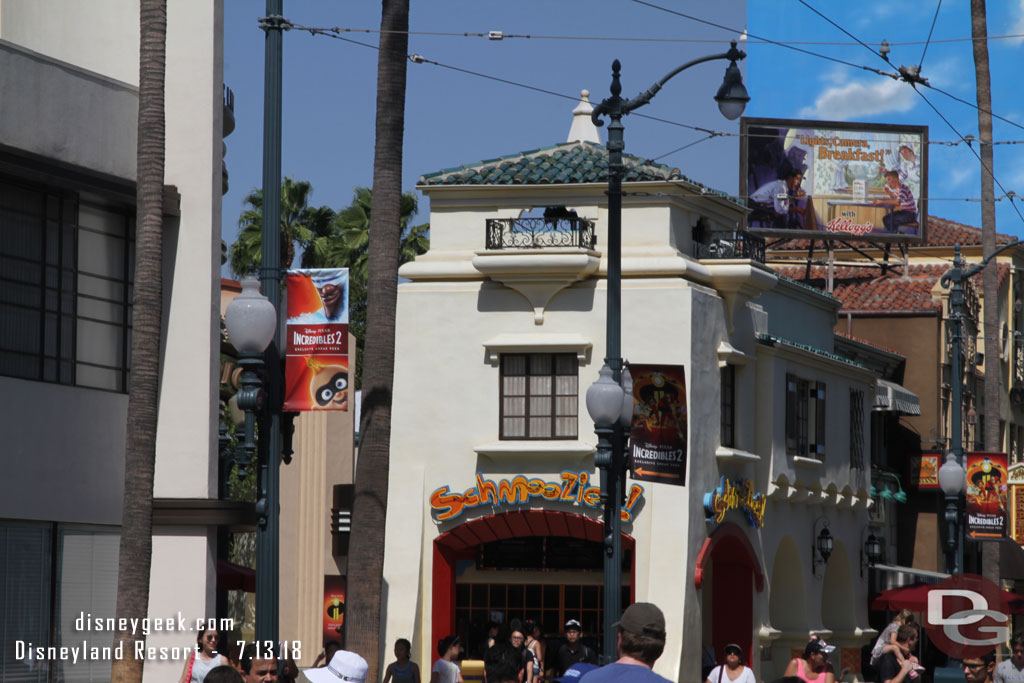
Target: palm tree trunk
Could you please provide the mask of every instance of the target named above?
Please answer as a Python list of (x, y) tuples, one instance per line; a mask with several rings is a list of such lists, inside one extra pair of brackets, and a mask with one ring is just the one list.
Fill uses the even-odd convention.
[[(987, 256), (995, 250), (996, 238), (993, 169), (991, 100), (986, 9), (985, 0), (971, 0), (973, 51), (976, 75), (976, 94), (981, 158), (982, 234), (983, 255)], [(992, 260), (983, 271), (983, 326), (985, 362), (984, 395), (984, 443), (986, 451), (997, 452), (1001, 450), (1000, 435), (1002, 367), (999, 343), (999, 302), (996, 261)], [(999, 543), (983, 543), (982, 567), (984, 575), (999, 582)]]
[[(162, 306), (162, 250), (165, 135), (164, 93), (167, 13), (166, 0), (142, 0), (140, 7), (140, 52), (137, 166), (137, 211), (136, 260), (131, 339), (131, 368), (129, 382), (123, 506), (118, 568), (117, 617), (142, 619), (147, 616), (152, 548), (152, 498), (154, 477)], [(143, 661), (134, 659), (134, 641), (146, 639), (143, 633), (128, 630), (115, 633), (115, 646), (124, 643), (124, 659), (113, 661), (112, 680), (116, 683), (136, 683), (142, 681)]]
[(366, 357), (362, 386), (362, 414), (360, 428), (360, 445), (355, 484), (352, 529), (348, 558), (348, 583), (349, 597), (346, 612), (346, 646), (364, 656), (369, 664), (368, 681), (379, 681), (379, 664), (382, 648), (380, 629), (385, 527), (388, 489), (392, 396), (394, 371), (397, 276), (400, 236), (400, 214), (407, 50), (408, 46), (409, 0), (383, 0), (378, 71), (375, 154), (368, 257)]

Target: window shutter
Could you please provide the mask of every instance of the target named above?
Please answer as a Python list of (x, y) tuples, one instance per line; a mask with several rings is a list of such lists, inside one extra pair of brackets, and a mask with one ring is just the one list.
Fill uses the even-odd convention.
[[(76, 631), (74, 621), (83, 613), (98, 616), (114, 615), (116, 611), (117, 570), (119, 547), (119, 534), (113, 531), (77, 526), (62, 526), (59, 533), (61, 545), (58, 594), (59, 616), (59, 645), (72, 646), (86, 642), (89, 646), (106, 647), (111, 644), (112, 634), (107, 631)], [(110, 681), (112, 663), (108, 660), (81, 660), (77, 662), (61, 661), (65, 682), (77, 682)]]
[(49, 681), (49, 668), (55, 664), (48, 661), (38, 662), (34, 670), (29, 669), (24, 662), (15, 660), (14, 640), (32, 641), (34, 647), (50, 646), (50, 591), (52, 542), (51, 525), (46, 523), (5, 522), (0, 524), (0, 636), (0, 640), (4, 645), (0, 652), (0, 680), (13, 683)]
[(826, 391), (824, 383), (819, 382), (811, 384), (815, 400), (815, 414), (814, 418), (815, 432), (815, 442), (811, 452), (820, 458), (824, 458), (825, 450), (826, 418)]
[(793, 376), (787, 374), (786, 379), (786, 401), (785, 406), (786, 442), (787, 452), (796, 452), (798, 448), (798, 435), (797, 418), (799, 397), (798, 399), (797, 382)]

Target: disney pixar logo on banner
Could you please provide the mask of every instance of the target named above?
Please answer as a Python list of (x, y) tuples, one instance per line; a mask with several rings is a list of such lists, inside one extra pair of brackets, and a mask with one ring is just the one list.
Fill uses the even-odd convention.
[(1008, 612), (1020, 606), (1021, 598), (1001, 590), (997, 585), (981, 576), (970, 574), (950, 576), (929, 590), (927, 596), (927, 608), (924, 616), (925, 628), (930, 640), (941, 650), (952, 657), (959, 659), (978, 657), (990, 651), (998, 644), (1008, 640), (1010, 633)]

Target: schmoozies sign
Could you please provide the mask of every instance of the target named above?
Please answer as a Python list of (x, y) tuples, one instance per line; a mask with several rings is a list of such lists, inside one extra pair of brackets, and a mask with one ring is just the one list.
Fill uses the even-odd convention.
[[(523, 475), (497, 481), (485, 479), (481, 473), (476, 472), (476, 485), (460, 493), (451, 491), (449, 486), (442, 486), (431, 493), (429, 501), (432, 513), (437, 521), (442, 522), (457, 518), (465, 511), (483, 505), (498, 507), (523, 505), (538, 497), (548, 501), (560, 501), (595, 509), (601, 509), (600, 486), (590, 486), (590, 472), (562, 471), (558, 481), (548, 481), (538, 478), (529, 478)], [(620, 517), (623, 522), (630, 522), (633, 518), (633, 510), (643, 495), (644, 488), (634, 483), (630, 488), (625, 504), (621, 508)]]

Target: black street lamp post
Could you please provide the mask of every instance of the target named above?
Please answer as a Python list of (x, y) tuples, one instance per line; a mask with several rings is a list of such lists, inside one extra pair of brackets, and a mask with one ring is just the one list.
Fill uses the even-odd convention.
[(731, 120), (741, 115), (749, 98), (736, 62), (747, 57), (734, 40), (729, 51), (692, 60), (676, 68), (638, 96), (629, 100), (621, 98), (620, 63), (617, 59), (612, 64), (611, 96), (595, 107), (591, 120), (598, 126), (604, 125), (600, 117), (606, 114), (610, 120), (608, 127), (608, 236), (606, 338), (606, 355), (599, 379), (587, 392), (587, 406), (594, 423), (598, 441), (595, 465), (602, 470), (601, 500), (604, 510), (604, 543), (603, 664), (616, 659), (616, 633), (613, 627), (621, 613), (621, 576), (622, 558), (620, 528), (620, 507), (622, 503), (626, 463), (624, 449), (626, 438), (624, 430), (632, 415), (632, 395), (626, 396), (621, 386), (623, 363), (621, 348), (621, 222), (624, 133), (622, 117), (648, 103), (669, 80), (684, 70), (701, 63), (722, 59), (729, 60), (724, 79), (715, 97), (722, 114)]
[(963, 398), (962, 356), (963, 328), (966, 306), (963, 282), (982, 271), (988, 262), (1004, 251), (1020, 245), (1024, 242), (1018, 240), (1002, 246), (991, 253), (979, 263), (968, 268), (961, 254), (960, 245), (955, 245), (953, 269), (941, 277), (942, 286), (950, 290), (951, 385), (950, 450), (938, 472), (939, 483), (945, 495), (945, 509), (944, 520), (946, 527), (944, 542), (946, 553), (947, 572), (951, 574), (963, 573), (964, 538), (961, 509), (963, 493), (966, 487), (966, 471), (962, 444), (963, 426), (962, 402)]

